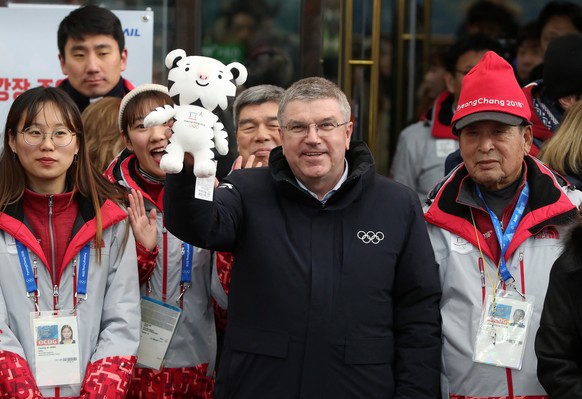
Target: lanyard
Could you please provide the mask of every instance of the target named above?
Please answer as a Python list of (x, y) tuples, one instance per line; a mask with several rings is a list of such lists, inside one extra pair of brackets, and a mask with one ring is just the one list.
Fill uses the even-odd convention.
[(180, 284), (180, 293), (176, 301), (178, 303), (182, 306), (183, 297), (187, 289), (191, 288), (192, 272), (192, 261), (194, 249), (193, 246), (187, 243), (183, 242), (182, 247), (183, 256), (182, 257), (182, 270)]
[[(15, 239), (18, 254), (26, 286), (27, 296), (33, 296), (34, 292), (38, 296), (38, 289), (34, 275), (34, 272), (31, 267), (30, 258), (27, 248), (19, 241)], [(87, 293), (87, 287), (89, 263), (90, 245), (86, 244), (81, 250), (80, 257), (80, 267), (78, 275), (77, 288), (76, 296), (81, 295), (86, 299)]]
[(36, 296), (35, 293), (38, 293), (38, 289), (35, 278), (34, 273), (31, 266), (30, 259), (27, 248), (23, 245), (20, 241), (16, 240), (16, 245), (21, 267), (23, 274), (27, 292), (27, 297)]
[(80, 257), (80, 262), (77, 285), (76, 298), (82, 295), (82, 299), (87, 299), (87, 293), (88, 273), (89, 265), (90, 245), (86, 244), (81, 250)]
[(184, 284), (190, 284), (192, 280), (192, 266), (193, 250), (193, 246), (187, 243), (183, 243), (183, 247), (182, 270), (180, 283)]
[(476, 186), (476, 192), (477, 194), (484, 204), (490, 216), (501, 250), (499, 269), (500, 275), (504, 282), (506, 282), (513, 278), (506, 265), (505, 256), (506, 251), (513, 237), (519, 223), (523, 215), (529, 195), (529, 186), (527, 180), (520, 194), (515, 208), (505, 231), (504, 232), (498, 219), (494, 212), (488, 207), (478, 186)]

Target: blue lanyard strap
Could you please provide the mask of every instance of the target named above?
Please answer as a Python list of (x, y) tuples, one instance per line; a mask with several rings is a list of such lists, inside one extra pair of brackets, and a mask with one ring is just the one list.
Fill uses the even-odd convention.
[(38, 289), (35, 278), (27, 248), (19, 241), (15, 239), (16, 245), (21, 267), (23, 274), (27, 292), (27, 296), (31, 297), (30, 296), (37, 293)]
[(192, 245), (182, 242), (182, 269), (180, 285), (180, 293), (177, 299), (176, 298), (176, 302), (181, 304), (184, 295), (187, 289), (191, 288), (192, 272), (192, 261), (194, 249)]
[(515, 208), (505, 231), (504, 232), (498, 219), (494, 212), (488, 207), (478, 186), (476, 186), (476, 193), (482, 201), (486, 208), (489, 214), (501, 249), (499, 271), (501, 278), (505, 282), (513, 278), (506, 265), (505, 254), (507, 250), (525, 210), (529, 195), (529, 186), (527, 180), (520, 194)]
[(185, 243), (183, 243), (182, 271), (180, 283), (185, 284), (190, 284), (192, 280), (192, 262), (194, 249), (192, 245)]
[[(28, 297), (34, 293), (38, 293), (38, 289), (33, 271), (31, 266), (30, 257), (28, 253), (28, 249), (19, 241), (15, 239), (20, 263), (22, 269)], [(80, 267), (78, 275), (77, 292), (75, 296), (82, 295), (85, 300), (87, 296), (87, 288), (90, 253), (90, 245), (86, 244), (82, 249), (80, 255)]]
[(90, 260), (90, 244), (86, 244), (81, 250), (80, 255), (80, 264), (79, 268), (77, 286), (76, 293), (76, 297), (82, 296), (83, 300), (87, 298), (87, 293), (88, 275)]

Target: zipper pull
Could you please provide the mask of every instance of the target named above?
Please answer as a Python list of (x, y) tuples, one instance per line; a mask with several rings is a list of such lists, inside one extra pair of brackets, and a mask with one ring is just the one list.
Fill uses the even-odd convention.
[(59, 286), (55, 284), (53, 287), (53, 295), (54, 297), (58, 297), (59, 295)]

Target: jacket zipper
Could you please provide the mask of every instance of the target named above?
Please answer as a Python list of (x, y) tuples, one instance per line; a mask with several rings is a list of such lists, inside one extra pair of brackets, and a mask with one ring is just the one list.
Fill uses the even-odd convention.
[[(53, 291), (53, 306), (55, 311), (58, 305), (59, 297), (59, 285), (55, 283), (57, 277), (57, 273), (55, 251), (55, 244), (53, 226), (52, 222), (53, 214), (53, 195), (50, 195), (48, 203), (49, 209), (49, 218), (48, 222), (51, 252), (52, 273)], [(60, 398), (60, 388), (55, 386), (55, 398)]]
[(48, 205), (49, 209), (48, 214), (48, 220), (49, 234), (51, 253), (51, 262), (52, 266), (51, 271), (52, 271), (53, 293), (53, 305), (55, 310), (57, 309), (59, 298), (59, 287), (56, 282), (57, 276), (57, 272), (55, 250), (55, 243), (53, 227), (53, 195), (48, 196)]

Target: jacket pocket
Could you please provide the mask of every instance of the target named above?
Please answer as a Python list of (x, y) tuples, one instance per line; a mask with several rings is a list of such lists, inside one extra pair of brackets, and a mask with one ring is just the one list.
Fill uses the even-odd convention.
[(229, 339), (229, 345), (232, 350), (245, 352), (281, 358), (287, 357), (290, 337), (287, 333), (248, 328), (242, 328), (240, 327), (232, 330)]
[(393, 341), (392, 337), (371, 337), (373, 338), (350, 339), (346, 340), (344, 362), (347, 364), (381, 364), (391, 362), (393, 357)]

